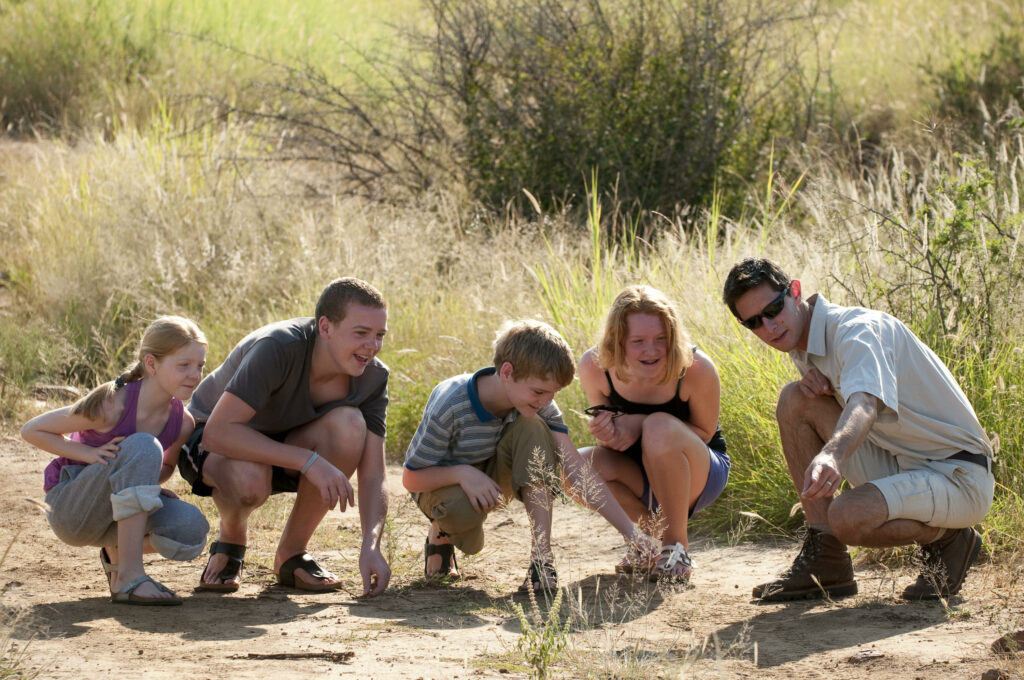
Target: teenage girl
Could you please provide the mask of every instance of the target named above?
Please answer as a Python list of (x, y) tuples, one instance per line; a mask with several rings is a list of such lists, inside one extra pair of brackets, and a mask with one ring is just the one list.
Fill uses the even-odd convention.
[(692, 570), (687, 529), (689, 516), (713, 502), (726, 486), (730, 464), (723, 436), (719, 430), (720, 386), (717, 370), (709, 357), (692, 345), (672, 303), (660, 292), (647, 286), (630, 286), (619, 294), (609, 310), (600, 342), (581, 357), (578, 375), (590, 404), (589, 428), (599, 445), (584, 452), (633, 521), (652, 523), (657, 512), (663, 528), (661, 555), (652, 569), (635, 555), (627, 555), (615, 571), (649, 570), (650, 577), (686, 582)]
[(68, 544), (100, 546), (100, 562), (107, 574), (113, 602), (137, 605), (180, 605), (182, 600), (178, 595), (145, 574), (141, 554), (154, 551), (173, 560), (191, 560), (204, 549), (209, 524), (196, 507), (179, 499), (174, 493), (159, 486), (173, 474), (180, 447), (194, 429), (194, 419), (182, 406), (201, 380), (207, 346), (205, 337), (192, 321), (176, 316), (159, 317), (144, 332), (135, 364), (115, 380), (99, 386), (74, 405), (41, 414), (24, 425), (20, 434), (31, 444), (58, 457), (45, 468), (44, 477), (48, 520), (57, 537)]

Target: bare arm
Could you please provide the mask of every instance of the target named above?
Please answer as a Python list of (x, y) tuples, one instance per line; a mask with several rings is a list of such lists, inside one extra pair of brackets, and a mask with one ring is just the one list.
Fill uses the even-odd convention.
[(255, 414), (255, 410), (234, 394), (225, 391), (220, 398), (214, 408), (206, 425), (203, 435), (203, 445), (206, 450), (234, 459), (278, 466), (290, 469), (300, 470), (311, 455), (311, 450), (276, 441), (247, 425)]
[(176, 441), (164, 452), (162, 464), (158, 483), (162, 484), (170, 478), (176, 468), (181, 448), (185, 443), (194, 431), (195, 422), (193, 417), (186, 409), (183, 414), (183, 420), (180, 434)]
[(358, 504), (363, 537), (360, 558), (360, 569), (363, 579), (364, 595), (374, 596), (384, 591), (390, 581), (391, 571), (380, 551), (382, 534), (388, 508), (388, 499), (384, 450), (384, 438), (368, 431), (363, 453), (357, 468), (358, 488)]
[[(619, 451), (625, 450), (639, 439), (645, 415), (637, 414), (614, 415), (608, 412), (601, 412), (587, 423), (590, 431), (600, 445)], [(579, 363), (579, 371), (580, 381), (590, 405), (609, 404), (608, 382), (604, 372), (597, 363), (596, 352), (593, 348), (585, 352)]]
[(879, 400), (875, 396), (862, 392), (858, 392), (851, 395), (839, 417), (833, 434), (823, 446), (821, 451), (811, 462), (806, 471), (803, 490), (800, 495), (807, 500), (831, 496), (838, 487), (841, 479), (839, 467), (864, 441), (877, 418)]
[(720, 380), (714, 364), (706, 355), (695, 353), (695, 361), (687, 370), (686, 375), (680, 390), (680, 398), (688, 402), (690, 409), (690, 418), (686, 423), (705, 443), (709, 442), (717, 430), (720, 412)]
[(446, 486), (460, 485), (467, 495), (474, 509), (478, 512), (485, 512), (497, 506), (501, 499), (502, 494), (500, 486), (483, 472), (473, 466), (472, 465), (433, 466), (414, 470), (403, 469), (403, 485), (411, 492), (430, 492)]
[(579, 453), (567, 434), (556, 432), (552, 432), (558, 447), (564, 473), (570, 484), (586, 502), (588, 506), (593, 508), (613, 526), (623, 537), (628, 546), (649, 543), (648, 551), (656, 550), (654, 542), (636, 527), (611, 493), (603, 479), (593, 469)]
[(118, 437), (102, 447), (93, 447), (67, 438), (65, 434), (84, 430), (93, 429), (101, 432), (108, 431), (116, 425), (116, 417), (113, 422), (109, 422), (112, 403), (105, 411), (103, 420), (96, 421), (89, 419), (82, 415), (72, 415), (70, 406), (41, 414), (30, 420), (21, 428), (21, 436), (29, 443), (46, 452), (84, 463), (99, 462), (106, 465), (118, 449), (117, 444), (124, 438)]
[[(203, 433), (203, 445), (205, 449), (228, 458), (293, 469), (301, 471), (313, 454), (312, 450), (276, 441), (247, 425), (255, 414), (255, 410), (234, 394), (226, 392), (219, 399), (210, 416)], [(306, 478), (317, 488), (325, 505), (332, 509), (340, 502), (340, 508), (343, 512), (347, 505), (354, 505), (353, 491), (346, 476), (325, 458), (317, 457), (305, 473)]]

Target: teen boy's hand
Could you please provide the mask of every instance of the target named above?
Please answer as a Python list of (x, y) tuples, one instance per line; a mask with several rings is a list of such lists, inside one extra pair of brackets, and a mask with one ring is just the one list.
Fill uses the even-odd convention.
[(459, 484), (469, 499), (474, 510), (479, 513), (488, 512), (499, 504), (502, 494), (500, 486), (483, 472), (472, 466), (459, 466)]
[(319, 457), (306, 472), (305, 476), (315, 487), (320, 493), (322, 501), (328, 508), (332, 509), (340, 502), (339, 511), (344, 512), (347, 507), (355, 507), (354, 492), (348, 479), (340, 470), (323, 457)]
[(363, 595), (373, 597), (385, 591), (389, 583), (391, 575), (390, 568), (379, 549), (365, 548), (360, 553), (359, 565), (363, 583)]

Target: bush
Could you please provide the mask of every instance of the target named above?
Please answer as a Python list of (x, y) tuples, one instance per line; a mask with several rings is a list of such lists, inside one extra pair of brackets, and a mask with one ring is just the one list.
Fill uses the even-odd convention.
[[(278, 121), (266, 140), (280, 156), (333, 162), (349, 192), (377, 194), (396, 183), (420, 191), (437, 183), (466, 187), (474, 200), (499, 212), (528, 192), (536, 208), (549, 211), (585, 197), (593, 174), (602, 182), (591, 190), (630, 208), (672, 213), (682, 206), (710, 204), (714, 190), (740, 186), (755, 174), (774, 135), (792, 133), (796, 117), (782, 114), (796, 106), (785, 85), (798, 75), (795, 56), (787, 47), (788, 3), (703, 1), (679, 4), (663, 0), (480, 0), (475, 3), (429, 0), (433, 30), (409, 35), (409, 51), (390, 64), (375, 63), (377, 77), (361, 79), (359, 88), (337, 86), (326, 74), (308, 65), (280, 65), (282, 77), (275, 83), (255, 85), (266, 92), (262, 109), (236, 112), (252, 119)], [(739, 207), (741, 191), (726, 192), (727, 207)], [(641, 223), (639, 236), (649, 235)]]
[(966, 54), (941, 68), (926, 66), (924, 70), (936, 90), (937, 112), (944, 120), (953, 121), (972, 141), (990, 140), (1000, 124), (1009, 123), (1019, 126), (1020, 114), (1001, 121), (998, 113), (1021, 103), (1024, 84), (1024, 35), (1019, 26), (1015, 32), (1010, 24), (986, 47)]

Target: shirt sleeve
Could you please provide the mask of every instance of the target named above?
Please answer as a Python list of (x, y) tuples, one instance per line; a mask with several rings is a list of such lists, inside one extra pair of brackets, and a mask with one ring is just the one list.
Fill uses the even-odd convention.
[(232, 393), (258, 412), (269, 402), (272, 394), (281, 387), (287, 375), (284, 353), (276, 341), (268, 337), (256, 341), (242, 359), (237, 369), (223, 390)]
[(455, 436), (454, 410), (444, 404), (436, 387), (428, 399), (423, 416), (411, 441), (406, 454), (404, 465), (407, 469), (414, 470), (440, 465), (449, 456), (451, 443)]
[(840, 326), (835, 334), (836, 353), (840, 366), (838, 389), (844, 400), (848, 401), (851, 395), (862, 392), (875, 396), (887, 407), (898, 413), (899, 407), (897, 385), (892, 343), (884, 340), (877, 322), (861, 322)]
[(568, 428), (564, 422), (561, 411), (555, 402), (553, 401), (538, 411), (538, 415), (544, 419), (550, 430), (568, 435)]

